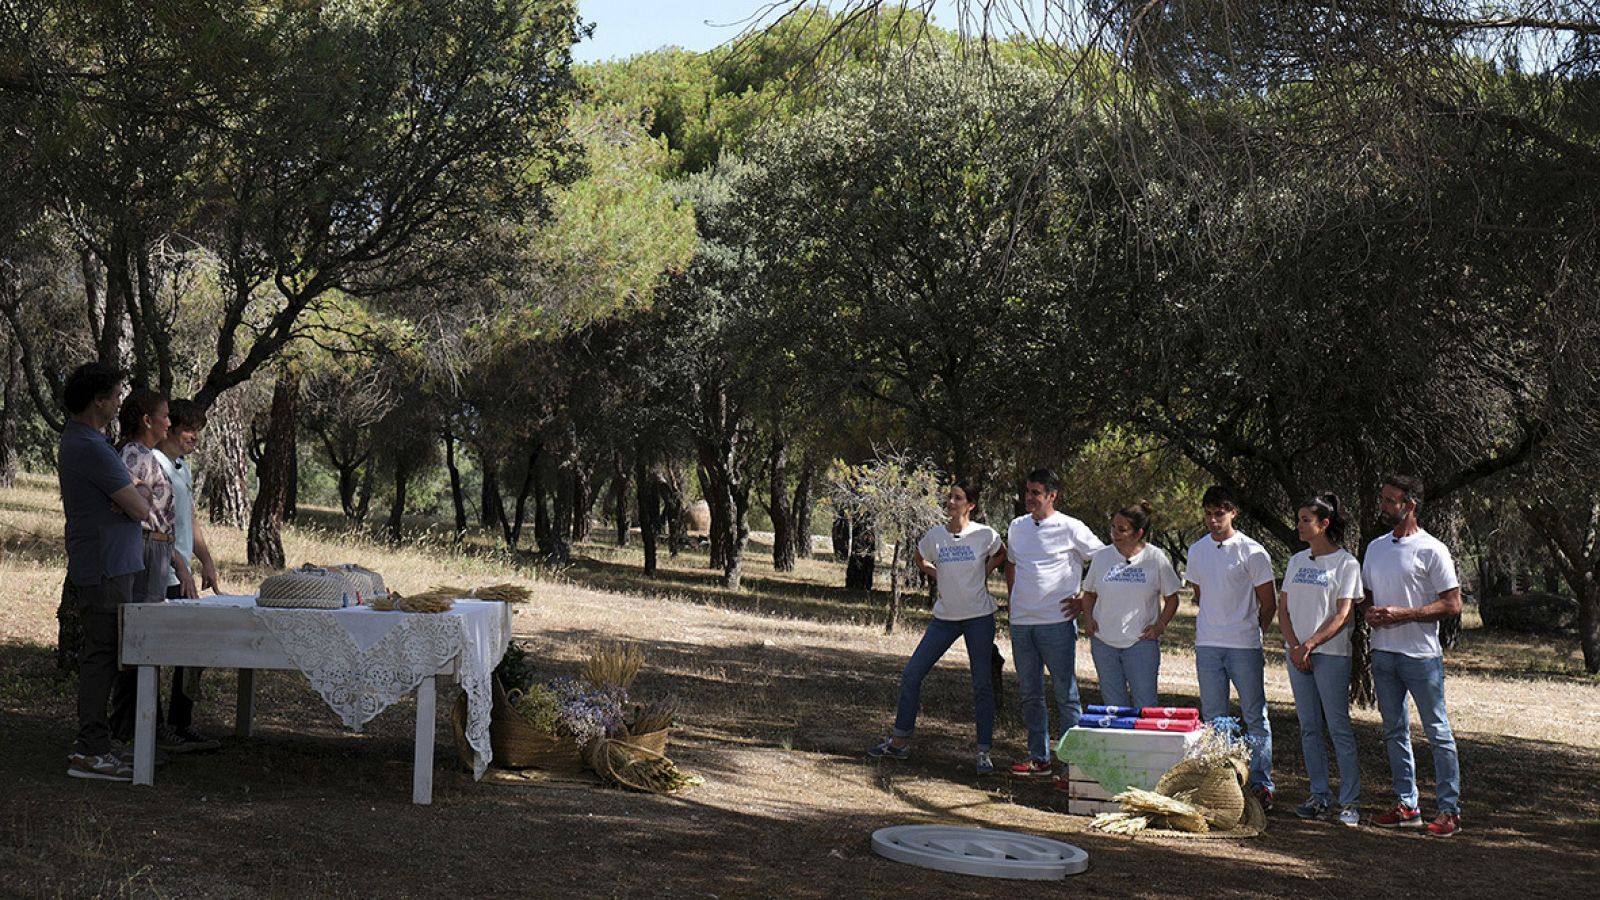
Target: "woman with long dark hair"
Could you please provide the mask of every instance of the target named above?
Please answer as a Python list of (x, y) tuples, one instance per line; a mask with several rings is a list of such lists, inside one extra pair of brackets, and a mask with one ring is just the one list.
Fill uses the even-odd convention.
[(917, 544), (914, 560), (919, 569), (936, 583), (937, 598), (928, 628), (904, 670), (901, 681), (895, 721), (891, 734), (866, 752), (873, 757), (908, 758), (919, 706), (922, 681), (958, 638), (965, 641), (973, 685), (977, 734), (976, 771), (981, 776), (995, 772), (990, 756), (995, 707), (991, 660), (995, 635), (995, 602), (987, 588), (987, 576), (1005, 562), (1004, 544), (996, 530), (971, 520), (976, 496), (968, 482), (958, 479), (949, 489), (944, 503), (948, 522), (930, 528)]
[(1312, 795), (1294, 810), (1302, 818), (1325, 818), (1333, 815), (1327, 754), (1323, 742), (1325, 730), (1335, 749), (1340, 779), (1338, 821), (1351, 828), (1359, 824), (1360, 775), (1355, 738), (1349, 712), (1352, 611), (1363, 593), (1360, 563), (1341, 545), (1347, 525), (1339, 497), (1323, 492), (1303, 501), (1297, 509), (1298, 534), (1308, 547), (1291, 558), (1285, 570), (1278, 620), (1285, 643), (1289, 675), (1301, 731), (1302, 748)]

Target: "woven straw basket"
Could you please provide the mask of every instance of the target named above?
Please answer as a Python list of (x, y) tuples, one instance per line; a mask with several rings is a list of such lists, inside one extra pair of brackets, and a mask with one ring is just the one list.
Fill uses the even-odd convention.
[(350, 583), (343, 577), (325, 570), (306, 568), (268, 577), (262, 582), (255, 605), (262, 607), (324, 609), (338, 609), (354, 603), (356, 598)]
[(1155, 791), (1170, 797), (1184, 791), (1194, 791), (1192, 802), (1207, 809), (1211, 813), (1207, 817), (1208, 825), (1220, 831), (1229, 831), (1239, 824), (1245, 814), (1245, 798), (1237, 769), (1232, 765), (1219, 766), (1194, 759), (1187, 759), (1178, 763), (1161, 778), (1155, 787)]
[[(505, 768), (537, 768), (554, 772), (576, 773), (582, 771), (585, 762), (579, 747), (570, 737), (555, 736), (536, 728), (524, 720), (510, 703), (497, 677), (493, 682), (493, 707), (490, 725), (490, 739), (495, 764)], [(465, 762), (472, 759), (471, 751), (465, 740), (465, 699), (464, 694), (458, 703), (457, 747)]]

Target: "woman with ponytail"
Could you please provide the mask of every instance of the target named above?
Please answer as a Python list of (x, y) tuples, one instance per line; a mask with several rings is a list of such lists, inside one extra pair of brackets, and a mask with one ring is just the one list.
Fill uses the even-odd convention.
[(1119, 510), (1111, 519), (1111, 544), (1094, 553), (1079, 601), (1079, 629), (1089, 638), (1103, 702), (1110, 706), (1157, 707), (1160, 658), (1159, 639), (1176, 613), (1181, 582), (1166, 553), (1145, 541), (1154, 508), (1146, 501)]
[(1323, 742), (1324, 730), (1331, 739), (1338, 762), (1340, 781), (1338, 821), (1351, 828), (1359, 824), (1360, 775), (1355, 739), (1349, 712), (1352, 610), (1363, 594), (1360, 564), (1341, 545), (1347, 525), (1340, 500), (1334, 493), (1321, 493), (1301, 502), (1297, 511), (1298, 534), (1309, 547), (1293, 556), (1285, 569), (1278, 619), (1285, 642), (1289, 676), (1300, 726), (1303, 752), (1312, 795), (1294, 810), (1302, 818), (1329, 818), (1333, 813), (1327, 754)]

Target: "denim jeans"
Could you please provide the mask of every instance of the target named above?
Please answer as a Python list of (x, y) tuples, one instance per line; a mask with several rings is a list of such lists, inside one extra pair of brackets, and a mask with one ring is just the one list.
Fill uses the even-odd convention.
[(1339, 805), (1346, 808), (1358, 805), (1360, 793), (1360, 774), (1355, 735), (1349, 714), (1349, 688), (1352, 664), (1351, 657), (1313, 653), (1310, 657), (1312, 672), (1304, 672), (1289, 663), (1288, 671), (1300, 728), (1302, 749), (1312, 797), (1328, 805), (1332, 804), (1327, 753), (1324, 744), (1324, 730), (1331, 740), (1337, 758), (1340, 781)]
[(1127, 648), (1116, 648), (1095, 637), (1090, 640), (1091, 654), (1099, 680), (1102, 702), (1112, 706), (1152, 707), (1159, 706), (1157, 686), (1160, 663), (1160, 649), (1158, 640), (1139, 640)]
[(1390, 762), (1393, 789), (1401, 803), (1417, 809), (1419, 799), (1411, 741), (1408, 695), (1415, 700), (1433, 757), (1439, 811), (1459, 814), (1460, 776), (1457, 749), (1448, 720), (1444, 694), (1444, 674), (1442, 657), (1412, 657), (1389, 651), (1373, 651), (1371, 665), (1375, 694), (1383, 722), (1385, 742)]
[(1264, 651), (1258, 648), (1227, 648), (1199, 645), (1196, 649), (1196, 668), (1201, 700), (1201, 715), (1207, 721), (1227, 715), (1230, 681), (1237, 692), (1248, 739), (1252, 745), (1249, 777), (1251, 786), (1275, 790), (1271, 775), (1272, 761), (1272, 739), (1264, 686)]
[(1044, 696), (1044, 671), (1048, 666), (1058, 710), (1060, 731), (1064, 732), (1076, 725), (1082, 714), (1075, 672), (1076, 622), (1068, 621), (1041, 625), (1011, 625), (1010, 630), (1019, 685), (1020, 702), (1027, 734), (1029, 758), (1035, 761), (1050, 761), (1050, 743), (1047, 708)]
[(995, 618), (992, 614), (958, 621), (933, 619), (903, 671), (893, 735), (907, 738), (913, 734), (919, 708), (922, 681), (958, 638), (964, 638), (969, 662), (973, 687), (978, 751), (988, 751), (992, 745), (992, 732), (995, 709), (992, 656), (995, 633)]

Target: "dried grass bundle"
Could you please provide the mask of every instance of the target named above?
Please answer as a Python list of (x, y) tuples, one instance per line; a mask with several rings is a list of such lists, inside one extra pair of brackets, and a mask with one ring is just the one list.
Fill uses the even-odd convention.
[(1133, 836), (1144, 830), (1149, 824), (1150, 818), (1123, 812), (1098, 814), (1090, 823), (1089, 828), (1107, 833)]
[(593, 653), (583, 668), (582, 675), (585, 680), (598, 687), (610, 686), (628, 690), (644, 661), (643, 651), (636, 645), (611, 644)]
[(670, 728), (676, 719), (680, 704), (678, 698), (670, 696), (640, 708), (628, 729), (631, 734), (640, 735), (661, 731)]
[(704, 780), (698, 776), (684, 772), (665, 756), (618, 740), (604, 739), (591, 746), (588, 753), (588, 763), (606, 781), (639, 791), (663, 794), (677, 793), (685, 788), (702, 784)]
[(462, 595), (459, 589), (448, 587), (435, 587), (434, 589), (407, 597), (391, 592), (390, 597), (394, 604), (393, 608), (406, 612), (419, 613), (442, 613), (452, 608), (454, 598)]
[(392, 611), (397, 609), (397, 602), (401, 595), (394, 591), (390, 591), (382, 596), (375, 596), (366, 604), (371, 608), (377, 611)]
[(509, 582), (473, 588), (466, 596), (473, 599), (502, 602), (513, 604), (525, 603), (529, 601), (532, 593), (526, 588)]
[(1210, 830), (1205, 810), (1181, 799), (1150, 791), (1131, 788), (1112, 797), (1122, 806), (1124, 812), (1146, 816), (1155, 821), (1159, 821), (1176, 830), (1203, 834)]

